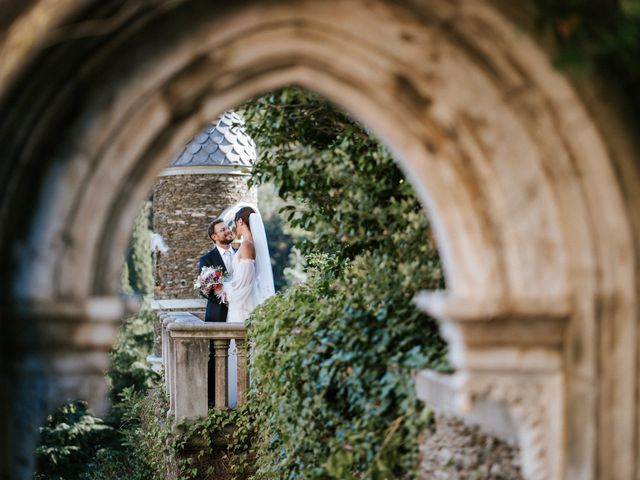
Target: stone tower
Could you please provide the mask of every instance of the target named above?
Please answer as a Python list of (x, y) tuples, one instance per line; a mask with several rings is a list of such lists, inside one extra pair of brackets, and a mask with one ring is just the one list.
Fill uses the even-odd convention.
[(206, 234), (209, 223), (227, 207), (239, 201), (257, 203), (256, 189), (248, 189), (247, 182), (251, 167), (256, 159), (255, 143), (244, 130), (244, 120), (236, 112), (227, 112), (194, 137), (171, 163), (169, 167), (162, 171), (153, 188), (153, 225), (156, 240), (154, 244), (155, 256), (155, 299), (184, 299), (197, 297), (192, 285), (197, 272), (199, 257), (214, 246)]

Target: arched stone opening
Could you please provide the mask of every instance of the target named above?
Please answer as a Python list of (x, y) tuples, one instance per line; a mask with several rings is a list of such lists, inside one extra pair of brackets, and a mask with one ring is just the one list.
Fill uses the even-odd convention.
[[(8, 381), (20, 386), (3, 400), (9, 405), (20, 404), (38, 419), (45, 403), (72, 393), (99, 401), (105, 396), (101, 377), (122, 305), (116, 294), (118, 270), (136, 209), (166, 159), (211, 118), (257, 93), (293, 83), (315, 90), (352, 112), (390, 145), (429, 210), (441, 248), (449, 289), (446, 296), (423, 294), (418, 303), (440, 320), (451, 345), (463, 400), (485, 395), (507, 402), (519, 424), (526, 474), (531, 478), (631, 478), (637, 473), (636, 272), (631, 213), (638, 184), (624, 130), (611, 138), (567, 80), (553, 69), (543, 50), (490, 2), (335, 2), (253, 2), (215, 8), (208, 1), (139, 6), (65, 3), (51, 23), (64, 25), (20, 68), (5, 76), (0, 114), (0, 141), (4, 149), (0, 173), (0, 241), (3, 308), (7, 334), (2, 346)], [(28, 447), (33, 440), (25, 427), (3, 422), (3, 438)], [(3, 458), (3, 471), (20, 471), (10, 447)], [(610, 113), (596, 99), (588, 105), (604, 118)], [(42, 386), (35, 400), (29, 389), (36, 380)], [(86, 35), (90, 25), (101, 27), (99, 35)], [(617, 175), (624, 170), (624, 191)]]

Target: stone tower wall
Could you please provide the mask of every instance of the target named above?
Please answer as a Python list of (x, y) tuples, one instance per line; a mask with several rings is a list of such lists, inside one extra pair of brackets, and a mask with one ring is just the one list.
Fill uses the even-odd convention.
[(189, 174), (183, 175), (160, 176), (156, 181), (153, 191), (153, 227), (155, 232), (161, 236), (169, 249), (166, 253), (157, 252), (155, 260), (155, 298), (160, 299), (191, 298), (198, 296), (192, 287), (197, 272), (199, 257), (211, 249), (213, 245), (207, 234), (207, 228), (211, 220), (218, 216), (225, 208), (237, 202), (244, 201), (257, 204), (257, 190), (247, 188), (247, 176), (227, 174)]

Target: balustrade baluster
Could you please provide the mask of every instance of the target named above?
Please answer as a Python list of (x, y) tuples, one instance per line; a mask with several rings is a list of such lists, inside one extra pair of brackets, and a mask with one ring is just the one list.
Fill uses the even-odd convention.
[(247, 343), (246, 339), (236, 339), (237, 359), (237, 406), (243, 405), (246, 401), (246, 394), (248, 386), (247, 354)]
[(215, 369), (215, 395), (214, 404), (216, 409), (223, 409), (227, 408), (227, 386), (228, 374), (227, 363), (230, 340), (228, 339), (214, 339), (213, 342), (214, 347)]
[(176, 387), (176, 380), (175, 375), (176, 367), (175, 344), (176, 340), (170, 337), (168, 340), (168, 366), (167, 370), (168, 372), (167, 385), (169, 396), (169, 410), (168, 415), (175, 415)]

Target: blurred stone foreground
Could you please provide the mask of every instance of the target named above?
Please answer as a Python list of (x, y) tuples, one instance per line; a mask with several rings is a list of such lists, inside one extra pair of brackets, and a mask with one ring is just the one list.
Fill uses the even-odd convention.
[[(1, 478), (30, 479), (38, 427), (51, 409), (71, 398), (87, 398), (97, 412), (105, 411), (107, 387), (103, 378), (119, 321), (133, 306), (117, 295), (120, 267), (135, 215), (160, 171), (208, 122), (254, 95), (293, 83), (319, 92), (354, 115), (388, 143), (430, 213), (447, 276), (447, 292), (421, 292), (414, 303), (439, 321), (449, 343), (454, 375), (416, 372), (417, 393), (436, 411), (436, 435), (441, 414), (463, 429), (484, 429), (475, 436), (491, 455), (504, 451), (505, 463), (478, 459), (476, 440), (462, 456), (454, 451), (437, 476), (429, 459), (422, 465), (426, 478), (447, 478), (448, 464), (466, 465), (481, 478), (510, 478), (509, 464), (518, 464), (524, 479), (631, 479), (639, 476), (638, 322), (640, 169), (637, 127), (623, 108), (626, 100), (614, 85), (593, 76), (577, 80), (553, 67), (554, 41), (535, 34), (535, 3), (494, 0), (325, 0), (218, 2), (204, 1), (0, 0), (0, 286), (2, 334), (0, 402)], [(511, 452), (484, 437), (485, 431), (507, 439)], [(425, 448), (440, 442), (424, 434)]]

